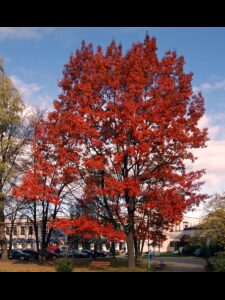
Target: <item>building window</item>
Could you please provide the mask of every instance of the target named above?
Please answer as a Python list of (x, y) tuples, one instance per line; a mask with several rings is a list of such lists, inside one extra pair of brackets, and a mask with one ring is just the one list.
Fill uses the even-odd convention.
[(21, 228), (21, 235), (25, 235), (25, 227), (23, 225)]
[(170, 247), (173, 248), (175, 249), (173, 250), (178, 250), (180, 246), (181, 242), (180, 244), (180, 241), (171, 241), (170, 243)]
[(188, 228), (188, 224), (189, 226), (188, 222), (183, 222), (183, 226), (184, 228)]
[(33, 226), (29, 226), (29, 235), (33, 235)]
[(171, 241), (170, 243), (170, 247), (174, 247), (174, 241)]
[(6, 235), (10, 235), (10, 227), (6, 227)]

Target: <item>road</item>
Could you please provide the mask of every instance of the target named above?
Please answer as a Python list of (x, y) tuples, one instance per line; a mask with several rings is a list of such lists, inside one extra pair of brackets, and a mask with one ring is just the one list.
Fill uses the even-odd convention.
[(206, 260), (202, 259), (203, 258), (191, 257), (154, 257), (151, 262), (155, 262), (160, 263), (162, 262), (167, 265), (161, 270), (164, 272), (205, 272)]

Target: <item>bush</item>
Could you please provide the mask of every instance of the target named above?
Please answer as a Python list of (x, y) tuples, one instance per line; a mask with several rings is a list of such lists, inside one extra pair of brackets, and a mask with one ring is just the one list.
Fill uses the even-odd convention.
[(59, 272), (72, 272), (73, 270), (73, 262), (71, 260), (65, 259), (61, 261), (57, 264), (57, 266), (56, 271)]
[(218, 251), (220, 252), (216, 252), (215, 255), (219, 257), (225, 257), (225, 251)]
[(216, 260), (214, 265), (213, 266), (213, 270), (216, 272), (225, 272), (225, 259), (220, 259)]
[(213, 258), (209, 259), (209, 262), (212, 266), (214, 272), (225, 272), (225, 258), (221, 256), (217, 258)]

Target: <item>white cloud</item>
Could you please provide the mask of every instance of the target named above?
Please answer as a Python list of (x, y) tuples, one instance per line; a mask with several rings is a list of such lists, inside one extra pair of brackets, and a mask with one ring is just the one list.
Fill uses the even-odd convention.
[(200, 120), (199, 125), (200, 128), (204, 128), (208, 127), (209, 131), (209, 135), (210, 141), (207, 142), (207, 148), (199, 149), (194, 151), (194, 153), (198, 158), (193, 165), (188, 166), (196, 170), (205, 169), (206, 173), (202, 179), (205, 183), (203, 190), (208, 193), (220, 192), (225, 189), (225, 122), (222, 120), (225, 120), (225, 114), (217, 114), (215, 115), (206, 115)]
[(209, 132), (209, 138), (212, 140), (225, 140), (225, 113), (218, 113), (214, 115), (209, 115), (205, 114), (200, 120), (199, 122), (199, 126), (201, 129), (206, 128), (208, 128)]
[(35, 83), (29, 83), (31, 84), (26, 83), (16, 76), (14, 75), (12, 76), (10, 76), (10, 78), (15, 86), (18, 90), (19, 91), (21, 96), (23, 97), (25, 101), (27, 101), (31, 100), (30, 98), (36, 93), (37, 93), (43, 89), (44, 88), (40, 86)]
[(219, 81), (212, 83), (207, 83), (209, 82), (203, 83), (198, 87), (194, 87), (196, 86), (193, 87), (193, 92), (195, 93), (199, 93), (197, 92), (202, 91), (217, 90), (221, 89), (225, 90), (225, 80), (221, 80), (223, 81)]
[(34, 27), (0, 27), (0, 40), (11, 39), (30, 39), (34, 40), (39, 39), (46, 33), (50, 32), (54, 30), (54, 28), (48, 27), (50, 28), (44, 27), (46, 28)]
[(28, 104), (33, 105), (31, 106), (36, 106), (40, 109), (45, 111), (50, 109), (52, 104), (53, 98), (45, 91), (44, 87), (41, 86), (35, 83), (26, 83), (17, 76), (13, 74), (10, 78), (15, 86), (18, 90), (23, 100)]

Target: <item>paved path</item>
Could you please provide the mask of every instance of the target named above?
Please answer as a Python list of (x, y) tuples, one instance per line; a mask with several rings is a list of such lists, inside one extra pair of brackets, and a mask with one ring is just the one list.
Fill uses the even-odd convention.
[(205, 272), (206, 260), (202, 259), (203, 258), (189, 257), (154, 257), (151, 262), (155, 262), (159, 263), (162, 262), (166, 264), (166, 265), (162, 271), (165, 272)]

